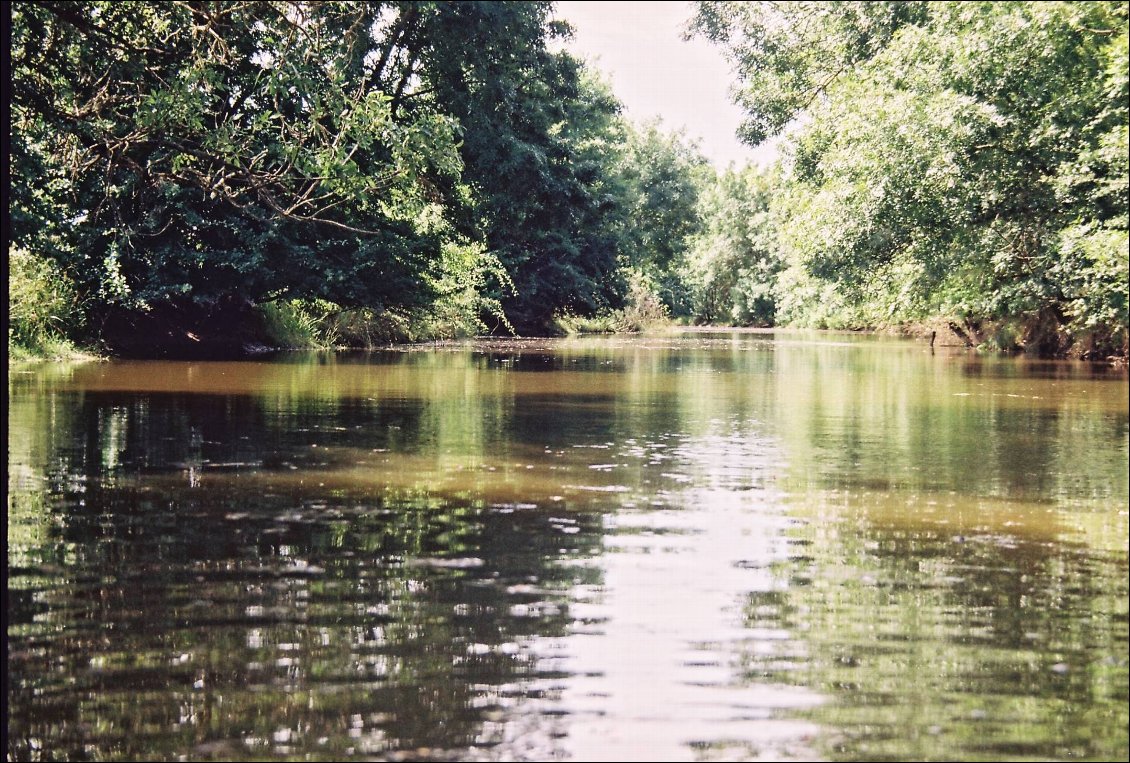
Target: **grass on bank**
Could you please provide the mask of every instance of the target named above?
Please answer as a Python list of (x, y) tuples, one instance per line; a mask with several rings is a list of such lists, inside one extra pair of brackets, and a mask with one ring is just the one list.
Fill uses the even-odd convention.
[(590, 317), (579, 316), (566, 312), (559, 313), (553, 318), (552, 332), (558, 335), (633, 333), (670, 325), (672, 321), (668, 310), (651, 284), (639, 274), (633, 274), (630, 278), (627, 298), (624, 307), (616, 310), (607, 310)]
[(39, 360), (92, 359), (96, 356), (79, 349), (68, 334), (82, 325), (82, 313), (72, 279), (47, 258), (11, 245), (8, 252), (9, 275), (8, 344), (8, 363), (15, 363)]
[(262, 320), (267, 342), (273, 346), (288, 349), (371, 349), (397, 344), (444, 339), (462, 339), (486, 333), (489, 329), (480, 319), (477, 304), (441, 300), (428, 311), (378, 311), (366, 308), (346, 309), (325, 300), (277, 300), (256, 307)]

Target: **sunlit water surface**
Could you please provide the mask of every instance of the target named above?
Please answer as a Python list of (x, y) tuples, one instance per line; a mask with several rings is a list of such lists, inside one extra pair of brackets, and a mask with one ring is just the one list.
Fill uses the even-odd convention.
[(119, 362), (15, 368), (8, 377), (8, 760), (207, 759), (713, 760), (718, 759), (1126, 759), (1128, 755), (1128, 384), (1126, 372), (1077, 363), (984, 357), (907, 342), (833, 334), (690, 332), (681, 335), (467, 343), (356, 355), (286, 355), (263, 362)]

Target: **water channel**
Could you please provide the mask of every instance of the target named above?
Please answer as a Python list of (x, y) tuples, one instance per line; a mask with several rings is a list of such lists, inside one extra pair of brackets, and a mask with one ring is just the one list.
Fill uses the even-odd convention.
[(1099, 365), (984, 356), (902, 340), (831, 333), (691, 331), (650, 336), (464, 342), (365, 353), (291, 354), (244, 362), (121, 361), (10, 367), (8, 412), (7, 749), (8, 760), (374, 759), (379, 760), (1063, 760), (1128, 758), (1129, 386), (1127, 372)]

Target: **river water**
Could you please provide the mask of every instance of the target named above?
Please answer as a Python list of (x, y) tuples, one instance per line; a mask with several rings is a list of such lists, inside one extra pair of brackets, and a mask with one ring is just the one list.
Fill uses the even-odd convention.
[(1128, 752), (1128, 373), (1088, 364), (988, 357), (900, 340), (827, 333), (689, 332), (653, 336), (467, 342), (358, 354), (293, 354), (258, 362), (122, 361), (9, 369), (7, 754), (9, 760), (382, 759), (386, 760), (1127, 759)]

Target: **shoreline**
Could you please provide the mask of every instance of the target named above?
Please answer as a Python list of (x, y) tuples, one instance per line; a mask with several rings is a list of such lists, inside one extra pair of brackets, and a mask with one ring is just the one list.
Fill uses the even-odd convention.
[(80, 363), (131, 360), (235, 361), (269, 359), (283, 354), (308, 352), (343, 353), (394, 351), (409, 352), (443, 348), (465, 347), (469, 344), (495, 345), (494, 350), (503, 351), (514, 345), (541, 342), (554, 344), (571, 339), (604, 337), (611, 338), (647, 335), (697, 334), (708, 335), (733, 334), (766, 335), (793, 334), (885, 337), (925, 343), (932, 348), (949, 350), (962, 349), (986, 356), (1023, 357), (1037, 360), (1082, 362), (1125, 368), (1128, 358), (1120, 355), (1089, 357), (1069, 347), (1066, 352), (1049, 355), (1041, 355), (1018, 349), (1007, 350), (991, 346), (971, 344), (942, 319), (890, 327), (850, 329), (834, 329), (781, 326), (765, 327), (712, 325), (658, 324), (640, 331), (602, 332), (576, 332), (566, 335), (479, 335), (460, 338), (443, 338), (408, 341), (390, 341), (372, 346), (292, 347), (251, 342), (236, 348), (229, 342), (214, 344), (205, 340), (194, 347), (134, 343), (125, 351), (98, 351), (92, 348), (73, 347), (69, 348), (54, 347), (44, 353), (9, 345), (8, 367), (42, 363)]

